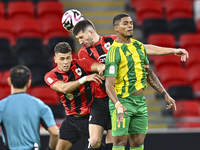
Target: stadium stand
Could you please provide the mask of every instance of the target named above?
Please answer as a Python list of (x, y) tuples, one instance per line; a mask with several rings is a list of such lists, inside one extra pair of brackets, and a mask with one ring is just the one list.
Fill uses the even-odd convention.
[(3, 2), (0, 2), (0, 20), (3, 19), (5, 19), (5, 6)]
[(50, 88), (47, 86), (34, 86), (36, 87), (32, 87), (30, 93), (32, 95), (41, 99), (41, 101), (42, 99), (44, 103), (48, 105), (58, 105), (59, 103), (59, 98), (55, 91), (54, 91)]
[[(61, 20), (59, 19), (53, 19), (49, 18), (51, 19), (46, 19), (42, 20), (42, 24), (43, 38), (43, 44), (46, 45), (47, 45), (49, 40), (54, 37), (69, 37), (69, 32), (66, 31), (63, 27), (61, 23)], [(48, 24), (45, 23), (48, 22)]]
[[(188, 33), (180, 35), (179, 40), (179, 47), (186, 49), (188, 52), (195, 51), (195, 52), (200, 51), (200, 34), (194, 33)], [(190, 57), (189, 61), (191, 59)]]
[(193, 19), (193, 14), (192, 3), (190, 1), (186, 0), (167, 0), (169, 1), (165, 1), (164, 6), (164, 7), (166, 18), (169, 21), (173, 20), (171, 19), (186, 18)]
[(60, 19), (60, 21), (64, 12), (64, 9), (62, 3), (59, 1), (39, 1), (36, 5), (36, 10), (37, 18), (40, 19), (50, 19), (48, 18), (55, 19)]
[[(144, 0), (139, 2), (136, 4), (135, 10), (137, 18), (137, 23), (138, 25), (142, 25), (143, 21), (146, 19), (155, 18), (159, 19), (163, 18), (163, 15), (162, 6), (161, 2), (160, 2), (156, 0), (150, 0), (148, 1)], [(152, 7), (149, 7), (150, 6)]]
[(16, 38), (18, 38), (29, 37), (27, 38), (34, 37), (41, 38), (43, 37), (42, 30), (42, 25), (40, 20), (32, 19), (24, 19), (26, 20), (22, 20), (16, 21), (15, 28)]
[(178, 19), (174, 19), (170, 20), (169, 25), (169, 30), (177, 39), (178, 40), (180, 35), (186, 33), (195, 33), (196, 31), (196, 26), (193, 18), (176, 18)]
[(15, 33), (13, 29), (14, 27), (13, 21), (11, 20), (2, 19), (1, 21), (0, 19), (0, 38), (5, 38), (9, 39), (11, 45), (14, 46), (16, 44)]
[(154, 19), (145, 19), (142, 24), (142, 29), (144, 38), (144, 42), (147, 39), (150, 34), (159, 33), (169, 33), (168, 24), (166, 19), (158, 19), (152, 18)]
[(8, 19), (16, 20), (20, 20), (25, 19), (35, 18), (35, 10), (34, 3), (30, 1), (12, 1), (7, 4), (7, 11)]

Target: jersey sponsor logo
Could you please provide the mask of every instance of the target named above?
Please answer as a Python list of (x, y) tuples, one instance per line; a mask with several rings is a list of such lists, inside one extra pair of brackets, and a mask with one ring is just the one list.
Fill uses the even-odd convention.
[(71, 100), (75, 97), (70, 93), (67, 93), (65, 96), (67, 99)]
[(111, 45), (110, 42), (108, 42), (104, 44), (104, 46), (108, 51)]
[(100, 56), (99, 56), (97, 60), (99, 63), (105, 63), (106, 59), (106, 55), (108, 54), (104, 54)]
[(109, 74), (115, 74), (115, 68), (112, 64), (109, 69)]
[(126, 56), (130, 55), (132, 54), (128, 51), (126, 51)]
[(82, 72), (80, 68), (76, 68), (78, 69), (75, 69), (75, 71), (80, 77), (82, 74)]
[(48, 76), (47, 81), (51, 84), (53, 81), (53, 79), (49, 77)]

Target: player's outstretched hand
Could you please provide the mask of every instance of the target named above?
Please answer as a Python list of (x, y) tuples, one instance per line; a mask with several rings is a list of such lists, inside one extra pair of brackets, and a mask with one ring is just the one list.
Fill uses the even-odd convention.
[(189, 56), (188, 52), (184, 49), (178, 48), (179, 49), (175, 49), (174, 54), (178, 56), (181, 56), (181, 61), (186, 61), (187, 58), (189, 58)]
[(122, 122), (124, 117), (124, 113), (127, 114), (127, 110), (126, 107), (122, 106), (121, 106), (117, 109), (118, 115), (118, 123), (119, 125), (121, 121)]
[(169, 96), (169, 94), (165, 94), (165, 100), (168, 104), (166, 109), (168, 109), (175, 108), (173, 109), (178, 110), (176, 108), (176, 104), (174, 99)]
[(97, 83), (104, 83), (101, 81), (105, 79), (104, 76), (101, 76), (95, 73), (94, 74), (88, 75), (86, 79), (86, 80), (90, 82), (91, 81), (93, 81)]

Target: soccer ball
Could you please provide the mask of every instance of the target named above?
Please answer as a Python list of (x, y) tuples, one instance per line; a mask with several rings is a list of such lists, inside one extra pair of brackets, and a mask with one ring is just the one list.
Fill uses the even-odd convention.
[(67, 11), (63, 14), (62, 18), (62, 22), (63, 26), (67, 31), (72, 32), (73, 28), (76, 24), (78, 22), (81, 20), (84, 20), (84, 18), (80, 11), (73, 9)]

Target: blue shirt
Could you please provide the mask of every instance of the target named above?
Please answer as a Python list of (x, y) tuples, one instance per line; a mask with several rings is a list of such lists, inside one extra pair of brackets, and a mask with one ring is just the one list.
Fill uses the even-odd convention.
[(43, 125), (46, 129), (51, 126), (56, 124), (51, 109), (39, 99), (25, 93), (16, 93), (18, 94), (13, 94), (7, 97), (0, 101), (0, 118), (1, 128), (3, 132), (3, 140), (4, 144), (6, 144), (10, 150), (31, 150), (33, 147), (35, 142), (36, 143), (40, 146), (40, 123), (43, 123)]

